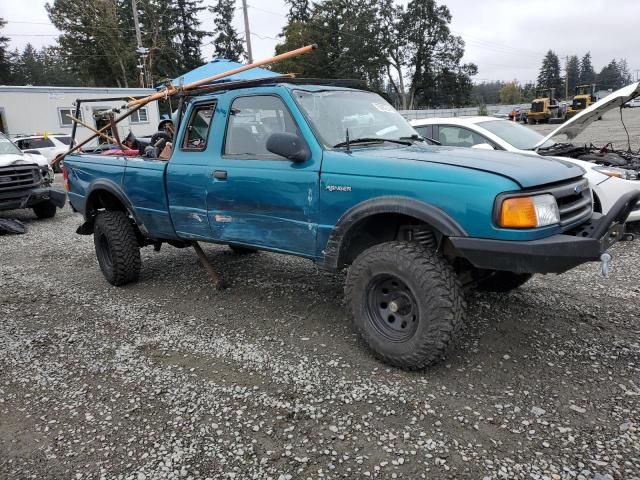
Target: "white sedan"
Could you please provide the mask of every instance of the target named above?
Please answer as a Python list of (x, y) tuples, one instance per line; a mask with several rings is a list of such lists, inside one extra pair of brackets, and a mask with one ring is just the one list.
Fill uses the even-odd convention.
[[(605, 165), (566, 156), (564, 152), (571, 152), (578, 148), (570, 144), (558, 144), (552, 141), (551, 137), (569, 130), (568, 136), (572, 138), (590, 122), (579, 118), (586, 113), (591, 117), (595, 118), (624, 100), (624, 96), (617, 102), (612, 102), (609, 97), (614, 96), (617, 92), (590, 107), (581, 114), (577, 115), (546, 137), (527, 127), (511, 121), (481, 116), (475, 117), (435, 118), (415, 120), (410, 122), (416, 131), (424, 137), (436, 140), (444, 145), (451, 146), (501, 150), (536, 156), (549, 156), (577, 164), (584, 168), (594, 195), (594, 209), (605, 214), (621, 196), (630, 191), (640, 191), (640, 171), (609, 165)], [(629, 222), (640, 221), (640, 203), (627, 218)], [(639, 84), (633, 84), (629, 89), (634, 92), (640, 92)], [(601, 102), (610, 108), (591, 109)], [(591, 159), (592, 156), (585, 153), (581, 157)], [(609, 98), (609, 103), (603, 102)]]

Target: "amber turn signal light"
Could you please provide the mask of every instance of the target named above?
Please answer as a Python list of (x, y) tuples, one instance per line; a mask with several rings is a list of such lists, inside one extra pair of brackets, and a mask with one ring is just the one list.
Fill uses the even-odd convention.
[(534, 201), (532, 197), (515, 197), (505, 199), (502, 203), (499, 218), (499, 226), (507, 228), (535, 228), (538, 224)]

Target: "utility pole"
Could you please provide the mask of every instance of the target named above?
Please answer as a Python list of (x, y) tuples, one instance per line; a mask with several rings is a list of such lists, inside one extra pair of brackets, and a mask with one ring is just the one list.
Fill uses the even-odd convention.
[(148, 50), (142, 46), (142, 42), (140, 28), (139, 24), (137, 7), (136, 0), (131, 0), (132, 2), (133, 17), (135, 29), (137, 44), (136, 52), (139, 56), (139, 63), (137, 66), (139, 73), (140, 86), (145, 89), (146, 85), (146, 69), (145, 62)]
[(244, 16), (245, 34), (246, 42), (247, 46), (248, 62), (253, 64), (253, 60), (251, 44), (250, 30), (249, 23), (248, 12), (246, 0), (242, 0), (243, 12)]
[(639, 81), (640, 73), (640, 69), (637, 69), (635, 70), (636, 74), (636, 81)]

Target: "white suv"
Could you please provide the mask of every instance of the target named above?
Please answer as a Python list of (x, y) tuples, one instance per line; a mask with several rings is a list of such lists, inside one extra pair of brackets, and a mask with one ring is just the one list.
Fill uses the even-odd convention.
[(47, 135), (16, 136), (13, 141), (22, 151), (37, 152), (44, 156), (51, 165), (56, 156), (69, 150), (71, 142), (71, 136), (63, 134), (49, 134)]

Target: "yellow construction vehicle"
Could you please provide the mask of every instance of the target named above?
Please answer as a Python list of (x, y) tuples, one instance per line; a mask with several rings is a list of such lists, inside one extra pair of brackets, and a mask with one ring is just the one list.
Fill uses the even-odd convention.
[(560, 103), (555, 97), (555, 88), (544, 88), (536, 91), (536, 98), (532, 101), (531, 108), (527, 114), (527, 123), (534, 124), (543, 122), (556, 123), (564, 121), (565, 117), (565, 112), (561, 107)]
[(584, 110), (592, 104), (596, 102), (596, 84), (584, 84), (575, 86), (575, 94), (573, 98), (572, 103), (569, 107), (566, 115), (567, 119), (572, 117)]

